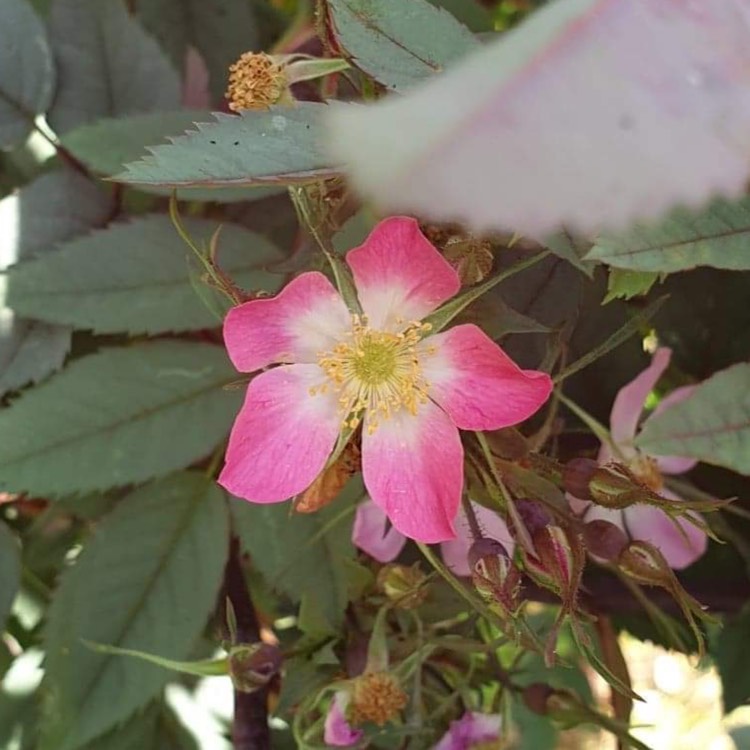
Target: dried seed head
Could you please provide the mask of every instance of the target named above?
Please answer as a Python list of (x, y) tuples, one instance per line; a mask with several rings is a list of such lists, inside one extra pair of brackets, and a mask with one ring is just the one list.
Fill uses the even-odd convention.
[(407, 696), (394, 676), (386, 672), (368, 672), (354, 679), (350, 705), (350, 714), (352, 723), (356, 725), (366, 722), (371, 722), (381, 726), (395, 718), (406, 705), (407, 701)]
[(264, 53), (245, 52), (229, 69), (228, 87), (225, 95), (229, 103), (229, 108), (236, 112), (245, 109), (265, 109), (281, 100), (288, 92), (288, 80), (283, 66), (278, 63), (270, 56)]

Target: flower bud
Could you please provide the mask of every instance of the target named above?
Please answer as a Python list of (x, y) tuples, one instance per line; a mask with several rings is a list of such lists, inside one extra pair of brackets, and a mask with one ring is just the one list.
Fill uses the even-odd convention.
[(243, 644), (232, 647), (228, 655), (229, 673), (236, 690), (242, 692), (251, 693), (267, 685), (280, 668), (282, 661), (282, 655), (278, 647), (263, 642), (255, 644)]
[(610, 509), (622, 509), (630, 506), (635, 503), (644, 501), (643, 495), (648, 493), (642, 492), (645, 488), (639, 483), (634, 475), (623, 465), (615, 463), (610, 463), (599, 468), (593, 473), (588, 486), (591, 499), (597, 504)]
[(589, 501), (593, 500), (589, 487), (589, 484), (594, 474), (599, 468), (598, 462), (590, 458), (579, 457), (568, 461), (564, 466), (562, 479), (564, 490), (580, 500)]
[(396, 607), (404, 609), (413, 609), (419, 607), (427, 597), (428, 588), (425, 584), (427, 577), (420, 569), (418, 562), (411, 566), (396, 564), (385, 565), (377, 575), (377, 586)]
[(608, 521), (601, 519), (597, 519), (584, 524), (582, 531), (584, 544), (586, 551), (595, 557), (607, 561), (616, 560), (628, 544), (628, 537), (620, 527)]
[(524, 688), (522, 694), (522, 698), (525, 704), (530, 710), (539, 715), (546, 715), (548, 712), (548, 701), (550, 697), (555, 691), (551, 686), (544, 683), (532, 683)]
[(472, 573), (472, 581), (476, 589), (488, 603), (497, 605), (504, 617), (513, 617), (518, 609), (521, 578), (521, 572), (513, 562), (502, 544), (494, 539), (483, 538), (474, 542), (469, 550), (468, 557)]
[(515, 507), (521, 519), (529, 534), (532, 538), (536, 533), (550, 524), (552, 520), (549, 513), (541, 503), (528, 499), (519, 499), (515, 501)]
[(618, 567), (632, 579), (643, 584), (671, 588), (674, 580), (674, 575), (668, 563), (660, 551), (652, 545), (646, 542), (636, 540), (629, 543), (619, 556), (617, 560)]
[(351, 699), (349, 709), (349, 714), (353, 724), (358, 725), (368, 721), (381, 726), (397, 717), (407, 703), (407, 696), (395, 676), (388, 672), (367, 672), (352, 681)]

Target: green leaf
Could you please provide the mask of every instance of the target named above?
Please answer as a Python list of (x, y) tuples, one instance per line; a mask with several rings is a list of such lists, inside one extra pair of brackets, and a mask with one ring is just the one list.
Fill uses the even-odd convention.
[[(90, 180), (71, 170), (64, 169), (43, 175), (16, 193), (0, 200), (0, 224), (3, 228), (0, 238), (0, 271), (35, 256), (41, 256), (54, 249), (54, 244), (77, 235), (106, 220), (111, 208), (108, 194)], [(71, 343), (71, 330), (56, 320), (44, 323), (23, 319), (6, 306), (8, 279), (0, 277), (0, 395), (31, 382), (37, 382), (61, 367)]]
[(613, 268), (609, 269), (607, 294), (603, 301), (603, 305), (619, 298), (627, 300), (647, 294), (659, 277), (659, 273), (644, 271), (631, 271), (623, 269)]
[(54, 0), (49, 17), (50, 40), (58, 67), (58, 88), (47, 120), (58, 135), (84, 124), (105, 117), (127, 115), (142, 112), (179, 109), (181, 84), (178, 74), (157, 44), (128, 13), (125, 4), (117, 0)]
[[(77, 158), (98, 174), (111, 176), (121, 171), (127, 163), (140, 159), (149, 147), (163, 144), (173, 136), (179, 136), (198, 122), (211, 121), (211, 113), (207, 111), (182, 110), (173, 112), (148, 113), (116, 118), (104, 118), (94, 123), (75, 128), (62, 138), (63, 145)], [(255, 200), (277, 192), (280, 188), (240, 188), (206, 189), (185, 187), (178, 190), (178, 198), (186, 200), (232, 202), (237, 201)], [(167, 196), (173, 191), (169, 188), (143, 187), (146, 191)]]
[(158, 39), (171, 58), (178, 70), (183, 70), (188, 47), (192, 46), (201, 54), (209, 71), (211, 91), (215, 101), (220, 101), (226, 88), (228, 68), (244, 51), (260, 49), (255, 16), (249, 3), (235, 0), (138, 0), (136, 13), (146, 29)]
[(85, 647), (82, 639), (150, 652), (172, 659), (186, 660), (215, 606), (227, 553), (228, 518), (222, 494), (210, 478), (187, 471), (140, 488), (124, 499), (89, 540), (75, 565), (64, 575), (50, 610), (46, 634), (46, 682), (48, 701), (42, 749), (72, 750), (126, 719), (164, 686), (170, 672), (143, 661), (98, 653)]
[(750, 269), (750, 253), (746, 250), (750, 237), (750, 197), (735, 202), (717, 198), (703, 211), (694, 211), (684, 208), (675, 209), (659, 222), (639, 225), (623, 233), (601, 235), (586, 258), (605, 262), (612, 266), (637, 271), (660, 272), (675, 272), (705, 266), (736, 270)]
[[(192, 253), (177, 233), (168, 216), (160, 214), (138, 218), (128, 223), (118, 224), (65, 244), (57, 252), (18, 267), (10, 275), (8, 303), (16, 312), (42, 321), (63, 323), (101, 333), (127, 331), (133, 333), (196, 330), (215, 327), (220, 323), (196, 293), (191, 282)], [(261, 266), (282, 260), (281, 252), (263, 237), (236, 225), (224, 225), (219, 236), (217, 258), (220, 265), (242, 288), (277, 292), (285, 278), (281, 275), (262, 270)], [(199, 246), (207, 247), (211, 236), (221, 225), (201, 219), (186, 219), (183, 224)], [(217, 290), (206, 289), (215, 307), (226, 301)]]
[(1, 632), (10, 611), (12, 604), (20, 585), (21, 568), (20, 555), (20, 549), (18, 541), (7, 525), (0, 521), (0, 632)]
[(688, 399), (672, 406), (661, 414), (650, 417), (645, 423), (634, 443), (650, 455), (673, 455), (690, 457), (729, 468), (744, 474), (750, 474), (750, 363), (740, 363), (718, 373), (700, 384)]
[(583, 259), (590, 247), (590, 244), (572, 236), (565, 231), (562, 231), (552, 235), (545, 237), (542, 244), (557, 256), (567, 261), (591, 278), (593, 273), (593, 263), (588, 262)]
[(331, 26), (337, 42), (354, 65), (385, 86), (394, 90), (404, 90), (443, 70), (450, 63), (476, 49), (479, 43), (471, 32), (446, 11), (431, 4), (425, 0), (410, 0), (407, 4), (400, 0), (330, 0), (327, 4)]
[(104, 350), (76, 361), (49, 381), (26, 393), (8, 408), (0, 411), (0, 487), (48, 497), (125, 485), (163, 475), (206, 456), (226, 434), (243, 398), (241, 391), (223, 389), (238, 378), (222, 348), (206, 344), (170, 341), (162, 341)]
[(321, 136), (320, 118), (329, 108), (323, 104), (299, 101), (294, 107), (277, 106), (264, 111), (248, 110), (238, 115), (213, 114), (217, 123), (197, 124), (197, 130), (173, 139), (173, 144), (150, 147), (151, 155), (130, 164), (115, 178), (128, 184), (179, 187), (192, 186), (215, 187), (291, 184), (316, 181), (337, 174), (320, 144)]
[(733, 617), (728, 617), (713, 644), (711, 651), (722, 682), (724, 712), (729, 713), (738, 707), (750, 701), (750, 672), (747, 647), (750, 636), (750, 607), (746, 606), (740, 613)]
[(44, 27), (31, 6), (24, 0), (3, 0), (0, 4), (0, 148), (7, 148), (22, 142), (31, 130), (35, 116), (45, 112), (51, 101), (54, 89), (55, 71), (52, 57)]
[(430, 3), (444, 9), (450, 13), (459, 21), (470, 29), (473, 33), (486, 32), (492, 32), (494, 28), (493, 19), (491, 13), (476, 0), (429, 0)]
[(363, 492), (361, 483), (355, 480), (350, 483), (336, 500), (313, 514), (293, 513), (290, 504), (257, 505), (237, 499), (232, 502), (231, 507), (237, 530), (245, 549), (251, 556), (254, 564), (274, 587), (279, 589), (295, 602), (309, 597), (309, 605), (315, 604), (314, 609), (306, 608), (306, 615), (318, 630), (325, 630), (320, 618), (325, 618), (329, 630), (336, 630), (342, 619), (345, 607), (350, 597), (350, 579), (345, 563), (353, 559), (355, 552), (351, 539), (354, 502)]

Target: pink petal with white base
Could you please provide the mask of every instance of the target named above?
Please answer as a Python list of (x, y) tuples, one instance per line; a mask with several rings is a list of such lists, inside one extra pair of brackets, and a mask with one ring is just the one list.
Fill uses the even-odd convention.
[(452, 722), (449, 729), (433, 750), (469, 750), (474, 747), (478, 747), (486, 743), (497, 742), (500, 736), (501, 718), (500, 714), (483, 714), (472, 712), (466, 712), (461, 719)]
[(374, 329), (392, 331), (401, 330), (409, 324), (422, 319), (459, 291), (460, 281), (457, 273), (422, 233), (416, 220), (406, 217), (393, 217), (380, 222), (373, 230), (364, 243), (347, 254), (346, 260), (352, 270), (359, 298), (370, 325)]
[(614, 402), (610, 417), (611, 434), (613, 441), (617, 444), (623, 443), (628, 444), (634, 439), (641, 414), (648, 396), (669, 364), (671, 356), (671, 349), (662, 346), (656, 350), (649, 366), (619, 391)]
[[(662, 511), (652, 506), (639, 505), (628, 508), (623, 511), (626, 530), (633, 539), (649, 542), (661, 551), (671, 568), (680, 570), (687, 567), (703, 555), (707, 546), (706, 534), (688, 521), (681, 520), (677, 521), (684, 533), (679, 530), (671, 519)], [(666, 489), (660, 493), (671, 499), (681, 499)]]
[(355, 546), (369, 555), (379, 562), (384, 563), (391, 562), (399, 555), (406, 543), (406, 538), (392, 526), (389, 527), (388, 519), (384, 511), (369, 498), (358, 505), (356, 513), (352, 535), (352, 541)]
[[(652, 456), (656, 461), (660, 471), (664, 474), (672, 475), (684, 473), (691, 470), (698, 462), (696, 459), (678, 456)], [(652, 416), (657, 416), (667, 410), (672, 406), (682, 402), (691, 397), (697, 387), (692, 385), (678, 388), (673, 391), (660, 401), (653, 413)]]
[(315, 362), (319, 353), (331, 349), (351, 328), (351, 317), (338, 292), (323, 274), (309, 271), (293, 279), (279, 294), (272, 298), (251, 300), (230, 310), (224, 322), (224, 339), (230, 358), (237, 369), (243, 372), (252, 372), (276, 362)]
[(463, 450), (457, 429), (446, 414), (435, 405), (430, 402), (420, 405), (416, 417), (403, 409), (387, 420), (382, 420), (376, 430), (370, 435), (366, 416), (363, 431), (362, 461), (364, 482), (372, 500), (383, 509), (396, 529), (408, 537), (427, 543), (441, 542), (455, 538), (454, 522), (458, 509), (463, 483)]
[(318, 365), (289, 365), (275, 368), (259, 375), (249, 384), (244, 404), (236, 419), (230, 437), (224, 466), (218, 482), (233, 494), (253, 502), (266, 503), (283, 501), (306, 489), (322, 470), (339, 434), (341, 419), (335, 395), (328, 393), (310, 396), (309, 388), (320, 384), (323, 378)]
[(363, 730), (353, 729), (346, 719), (345, 714), (346, 708), (349, 701), (349, 694), (343, 691), (338, 691), (334, 696), (325, 719), (324, 728), (324, 740), (327, 745), (335, 747), (350, 747), (356, 745), (363, 736)]
[[(441, 553), (446, 564), (457, 576), (468, 576), (472, 573), (468, 560), (468, 553), (474, 539), (470, 531), (469, 524), (463, 509), (460, 509), (456, 525), (457, 539), (441, 543)], [(515, 544), (506, 524), (498, 514), (476, 503), (472, 502), (471, 504), (480, 527), (484, 536), (500, 542), (508, 553), (512, 556)]]
[(522, 370), (485, 334), (475, 325), (465, 324), (427, 338), (422, 344), (423, 355), (421, 361), (424, 376), (430, 385), (429, 395), (444, 409), (459, 428), (469, 430), (492, 430), (517, 424), (534, 414), (548, 400), (552, 387), (552, 382), (548, 374), (536, 371)]

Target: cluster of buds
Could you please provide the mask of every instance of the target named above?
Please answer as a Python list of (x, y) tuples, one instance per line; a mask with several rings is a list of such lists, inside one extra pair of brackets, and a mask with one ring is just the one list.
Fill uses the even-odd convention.
[(240, 644), (230, 647), (228, 657), (228, 671), (235, 689), (240, 692), (251, 693), (265, 687), (280, 670), (282, 663), (282, 655), (280, 649), (275, 645), (260, 642), (253, 644)]

